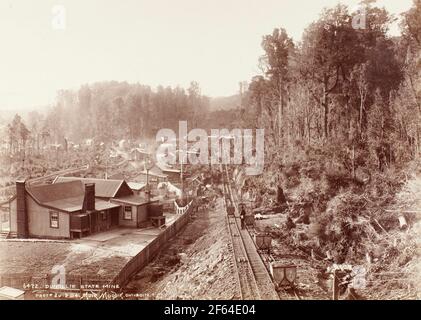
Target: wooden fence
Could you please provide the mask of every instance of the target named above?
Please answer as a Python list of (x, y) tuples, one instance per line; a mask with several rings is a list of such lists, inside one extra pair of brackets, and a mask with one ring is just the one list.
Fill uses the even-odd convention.
[[(179, 217), (170, 225), (166, 227), (163, 231), (124, 266), (110, 284), (111, 288), (119, 287), (122, 288), (129, 281), (131, 277), (137, 273), (143, 268), (157, 255), (161, 248), (183, 228), (187, 224), (194, 209), (193, 200), (187, 206), (183, 208), (185, 210), (176, 210), (180, 212)], [(108, 289), (103, 290), (108, 292)]]
[(125, 285), (133, 275), (140, 271), (144, 267), (157, 255), (161, 248), (183, 228), (189, 220), (195, 206), (192, 200), (187, 206), (183, 208), (177, 207), (179, 213), (177, 219), (170, 225), (166, 227), (163, 231), (124, 266), (110, 283), (109, 279), (90, 277), (89, 278), (78, 275), (66, 275), (66, 288), (64, 289), (51, 287), (52, 274), (45, 274), (36, 276), (28, 274), (0, 274), (0, 287), (7, 286), (17, 288), (24, 290), (69, 292), (75, 291), (79, 293), (96, 291), (101, 292), (117, 291)]

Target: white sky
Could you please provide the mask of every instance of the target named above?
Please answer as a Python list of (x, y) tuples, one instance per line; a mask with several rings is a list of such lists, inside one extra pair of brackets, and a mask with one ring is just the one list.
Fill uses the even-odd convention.
[[(107, 0), (0, 0), (0, 110), (19, 109), (53, 103), (58, 89), (77, 89), (81, 84), (107, 80), (138, 82), (154, 87), (160, 84), (187, 87), (192, 80), (198, 81), (202, 88), (202, 93), (211, 96), (221, 96), (235, 94), (238, 90), (238, 82), (248, 80), (258, 72), (258, 57), (263, 54), (260, 45), (262, 36), (271, 32), (274, 27), (284, 27), (295, 40), (299, 40), (304, 28), (318, 17), (323, 7), (332, 7), (338, 0)], [(52, 29), (53, 5), (63, 5), (66, 10), (66, 28), (61, 30)], [(390, 12), (398, 14), (410, 8), (413, 0), (379, 0)], [(359, 0), (343, 0), (342, 2), (354, 9)]]

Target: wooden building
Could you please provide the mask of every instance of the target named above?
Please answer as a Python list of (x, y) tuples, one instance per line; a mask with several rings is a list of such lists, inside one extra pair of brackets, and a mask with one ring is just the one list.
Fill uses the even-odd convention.
[(133, 161), (146, 161), (150, 156), (151, 158), (151, 154), (143, 149), (139, 148), (134, 148), (130, 150), (130, 159)]
[(168, 176), (163, 173), (157, 165), (154, 166), (148, 170), (145, 169), (139, 172), (129, 180), (139, 183), (145, 183), (143, 184), (149, 183), (153, 188), (157, 188), (157, 187), (159, 183), (168, 181)]
[(135, 194), (124, 180), (91, 179), (74, 177), (59, 177), (51, 184), (33, 186), (27, 184), (23, 181), (16, 181), (16, 196), (9, 201), (9, 216), (10, 232), (15, 233), (18, 238), (43, 238), (64, 239), (79, 238), (87, 235), (112, 229), (120, 226), (137, 228), (144, 227), (149, 220), (148, 211), (152, 203), (145, 198)]

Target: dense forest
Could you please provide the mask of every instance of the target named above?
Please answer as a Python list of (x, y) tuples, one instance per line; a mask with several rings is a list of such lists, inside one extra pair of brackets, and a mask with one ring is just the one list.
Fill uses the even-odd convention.
[(404, 14), (401, 25), (402, 35), (398, 37), (388, 37), (389, 27), (394, 18), (384, 9), (373, 6), (373, 1), (363, 1), (366, 12), (366, 26), (362, 29), (353, 29), (352, 22), (356, 13), (351, 13), (346, 6), (340, 5), (324, 11), (319, 20), (311, 24), (305, 31), (301, 43), (294, 43), (284, 29), (275, 29), (273, 33), (264, 37), (262, 43), (265, 54), (259, 62), (264, 73), (253, 78), (249, 88), (246, 105), (243, 110), (250, 126), (255, 124), (266, 129), (269, 157), (283, 162), (285, 154), (294, 154), (294, 150), (308, 146), (324, 146), (324, 150), (344, 164), (351, 174), (360, 166), (370, 168), (376, 167), (381, 170), (393, 162), (404, 162), (414, 157), (421, 147), (421, 12), (421, 0), (416, 0), (412, 9)]
[[(245, 127), (265, 128), (265, 170), (262, 176), (247, 179), (244, 189), (257, 197), (260, 206), (271, 206), (277, 186), (283, 187), (290, 201), (289, 214), (291, 221), (303, 221), (310, 226), (306, 234), (307, 240), (299, 243), (309, 252), (313, 250), (323, 256), (329, 251), (336, 263), (360, 263), (379, 248), (384, 248), (383, 255), (374, 254), (379, 260), (379, 270), (393, 264), (397, 271), (415, 257), (416, 244), (413, 240), (404, 242), (410, 252), (401, 255), (395, 246), (382, 243), (384, 238), (370, 228), (374, 223), (380, 232), (397, 232), (397, 217), (386, 210), (397, 206), (396, 197), (410, 178), (420, 173), (421, 121), (421, 0), (415, 0), (412, 7), (400, 17), (400, 36), (390, 36), (389, 30), (396, 19), (383, 8), (376, 7), (375, 1), (362, 1), (366, 19), (364, 28), (354, 28), (353, 23), (360, 12), (350, 12), (349, 8), (341, 4), (323, 11), (319, 19), (308, 26), (300, 42), (294, 42), (283, 28), (276, 28), (273, 33), (263, 37), (262, 46), (264, 53), (259, 61), (262, 72), (251, 80), (248, 91), (243, 94), (239, 118)], [(273, 232), (282, 239), (290, 237), (291, 233), (283, 230)], [(401, 206), (413, 206), (412, 196), (407, 196)], [(415, 217), (411, 215), (410, 220), (415, 223)], [(293, 223), (285, 229), (296, 227)], [(414, 239), (419, 237), (414, 230)]]
[[(189, 127), (213, 128), (232, 127), (265, 128), (267, 158), (279, 163), (287, 161), (287, 157), (309, 147), (321, 148), (328, 156), (337, 160), (354, 176), (359, 167), (382, 170), (392, 163), (404, 163), (416, 155), (421, 145), (421, 0), (415, 0), (412, 8), (401, 17), (401, 37), (389, 37), (388, 30), (395, 19), (385, 9), (375, 6), (375, 1), (367, 0), (361, 2), (366, 11), (365, 28), (355, 29), (352, 22), (360, 12), (350, 12), (346, 6), (340, 4), (333, 8), (325, 9), (318, 20), (310, 24), (304, 33), (301, 42), (294, 42), (283, 28), (275, 28), (273, 33), (263, 37), (262, 44), (264, 54), (258, 62), (263, 73), (250, 79), (248, 87), (242, 82), (239, 95), (217, 100), (212, 105), (221, 102), (221, 108), (210, 108), (210, 99), (202, 94), (198, 83), (192, 82), (188, 89), (159, 87), (155, 90), (145, 85), (116, 82), (106, 82), (83, 85), (79, 90), (64, 90), (59, 92), (56, 103), (45, 116), (33, 111), (24, 124), (18, 115), (9, 126), (7, 134), (11, 153), (30, 143), (33, 147), (47, 140), (51, 143), (59, 143), (65, 139), (77, 142), (89, 138), (107, 142), (122, 138), (135, 140), (154, 137), (159, 128), (178, 128), (178, 120), (189, 120)], [(232, 109), (227, 110), (226, 102), (235, 104)]]
[(77, 92), (68, 90), (62, 91), (58, 93), (57, 103), (47, 115), (43, 131), (47, 131), (56, 141), (64, 136), (74, 141), (79, 141), (83, 139), (93, 138), (99, 141), (109, 142), (118, 139), (136, 139), (153, 137), (160, 128), (178, 128), (178, 119), (188, 119), (196, 124), (200, 119), (199, 113), (205, 115), (209, 104), (208, 98), (201, 95), (199, 86), (196, 82), (192, 82), (190, 87), (186, 90), (180, 88), (158, 87), (155, 92), (148, 86), (116, 82), (104, 82), (82, 86)]

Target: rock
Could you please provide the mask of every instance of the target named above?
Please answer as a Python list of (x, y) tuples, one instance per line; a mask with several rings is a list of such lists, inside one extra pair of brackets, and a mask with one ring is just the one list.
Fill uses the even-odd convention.
[(181, 262), (184, 263), (185, 263), (189, 260), (187, 254), (185, 253), (180, 253), (179, 256)]
[(213, 277), (209, 277), (211, 278), (208, 278), (206, 282), (209, 284), (209, 285), (214, 283), (215, 282), (215, 278)]

